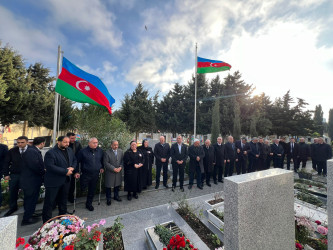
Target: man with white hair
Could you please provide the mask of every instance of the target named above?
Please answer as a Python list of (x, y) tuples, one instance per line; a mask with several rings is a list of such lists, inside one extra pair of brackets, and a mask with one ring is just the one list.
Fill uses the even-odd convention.
[(214, 184), (218, 185), (217, 181), (224, 183), (223, 182), (223, 169), (226, 162), (225, 157), (225, 144), (224, 146), (222, 137), (218, 137), (217, 139), (217, 143), (215, 145), (214, 143), (215, 153), (215, 160), (216, 162), (214, 166), (213, 176)]
[(237, 150), (234, 142), (234, 138), (232, 136), (228, 136), (228, 141), (225, 145), (226, 155), (226, 165), (225, 172), (224, 176), (226, 177), (228, 176), (232, 176), (234, 171), (235, 161), (238, 162), (237, 155)]
[(154, 153), (156, 160), (156, 184), (155, 189), (159, 188), (160, 181), (160, 177), (161, 169), (163, 169), (163, 186), (168, 189), (168, 183), (167, 185), (168, 177), (168, 165), (169, 159), (171, 155), (170, 152), (170, 148), (169, 144), (165, 142), (165, 138), (164, 136), (160, 136), (160, 143), (155, 144)]
[(305, 143), (305, 139), (302, 137), (301, 139), (300, 137), (299, 148), (298, 154), (299, 164), (302, 163), (302, 168), (305, 168), (308, 157), (310, 157), (310, 149), (309, 145)]
[[(93, 200), (96, 189), (96, 185), (99, 178), (99, 174), (104, 172), (104, 164), (103, 159), (104, 153), (102, 149), (98, 145), (98, 139), (94, 137), (89, 140), (88, 146), (80, 151), (78, 155), (77, 163), (78, 167), (81, 162), (81, 179), (80, 183), (81, 185), (81, 189), (84, 190), (88, 187), (88, 193), (86, 203), (86, 207), (89, 211), (93, 211), (95, 209), (92, 205)], [(80, 177), (80, 173), (76, 173), (74, 177), (78, 178)]]
[(211, 142), (208, 138), (205, 142), (205, 144), (203, 147), (205, 155), (205, 156), (203, 159), (204, 169), (204, 173), (202, 176), (202, 187), (204, 184), (205, 179), (206, 181), (206, 185), (210, 187), (211, 186), (210, 181), (211, 174), (213, 171), (215, 163), (215, 152), (214, 147), (211, 146)]
[(193, 185), (194, 177), (194, 173), (196, 173), (197, 185), (198, 189), (203, 189), (202, 184), (201, 177), (201, 173), (204, 172), (203, 161), (205, 154), (203, 149), (200, 145), (200, 141), (198, 139), (194, 139), (194, 144), (190, 146), (188, 151), (189, 153), (190, 160), (189, 169), (189, 184), (188, 188), (191, 189)]
[(284, 150), (282, 144), (279, 143), (280, 140), (277, 138), (276, 138), (271, 146), (271, 151), (273, 154), (273, 162), (274, 168), (283, 168), (283, 160)]

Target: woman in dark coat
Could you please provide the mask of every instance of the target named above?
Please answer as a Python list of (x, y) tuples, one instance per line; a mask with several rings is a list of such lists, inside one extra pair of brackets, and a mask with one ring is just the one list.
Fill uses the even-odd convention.
[(135, 141), (130, 142), (130, 149), (129, 149), (125, 152), (123, 160), (124, 168), (124, 181), (125, 183), (124, 190), (129, 192), (127, 196), (128, 200), (132, 200), (132, 192), (134, 198), (138, 199), (138, 197), (137, 193), (142, 191), (141, 190), (142, 186), (141, 185), (141, 169), (143, 165), (144, 161), (144, 157), (142, 153), (142, 152), (137, 149), (137, 145)]
[(145, 139), (142, 141), (142, 145), (137, 149), (139, 150), (143, 153), (144, 157), (144, 164), (142, 168), (141, 169), (141, 179), (142, 189), (147, 189), (147, 187), (152, 185), (152, 167), (154, 160), (154, 156), (153, 151), (151, 147), (149, 147), (149, 143), (147, 139)]

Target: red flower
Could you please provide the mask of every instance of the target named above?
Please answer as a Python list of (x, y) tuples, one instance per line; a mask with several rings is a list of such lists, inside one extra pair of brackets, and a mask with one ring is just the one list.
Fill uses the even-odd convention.
[(194, 247), (191, 243), (189, 246), (190, 248), (194, 248)]
[(309, 185), (310, 189), (312, 186), (313, 185)]
[(318, 220), (317, 220), (315, 222), (317, 225), (321, 225), (321, 222)]
[(20, 247), (19, 246), (24, 244), (25, 243), (25, 239), (21, 237), (19, 237), (16, 241), (16, 248)]
[(186, 242), (190, 243), (190, 240), (188, 239), (186, 239)]
[(167, 250), (168, 249), (164, 247), (163, 250)]
[(27, 243), (24, 247), (25, 248), (27, 248), (31, 245)]
[(73, 245), (69, 245), (65, 247), (64, 250), (74, 250), (74, 246)]
[(303, 248), (303, 247), (300, 243), (296, 243), (296, 245), (295, 243), (296, 249), (302, 250)]

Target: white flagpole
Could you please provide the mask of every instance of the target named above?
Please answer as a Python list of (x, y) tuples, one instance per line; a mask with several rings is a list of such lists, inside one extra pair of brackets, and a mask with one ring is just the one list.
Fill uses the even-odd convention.
[[(54, 116), (53, 133), (53, 141), (52, 145), (55, 146), (57, 134), (57, 128), (58, 114), (59, 100), (60, 96), (59, 94), (55, 92), (55, 99)], [(58, 53), (57, 70), (57, 79), (60, 73), (61, 63), (61, 47), (59, 44), (58, 49)]]
[(196, 116), (197, 100), (197, 44), (196, 42), (195, 49), (195, 98), (194, 115), (194, 140), (196, 137)]

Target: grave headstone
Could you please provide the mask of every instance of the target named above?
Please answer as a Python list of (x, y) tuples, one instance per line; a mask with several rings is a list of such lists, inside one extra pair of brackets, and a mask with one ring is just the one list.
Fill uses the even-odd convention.
[(0, 249), (6, 249), (10, 250), (15, 249), (16, 240), (17, 228), (17, 216), (9, 216), (11, 217), (0, 218)]
[(333, 161), (332, 159), (327, 161), (327, 206), (328, 224), (328, 249), (333, 249)]

